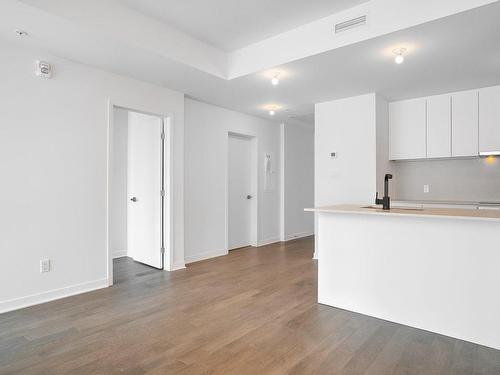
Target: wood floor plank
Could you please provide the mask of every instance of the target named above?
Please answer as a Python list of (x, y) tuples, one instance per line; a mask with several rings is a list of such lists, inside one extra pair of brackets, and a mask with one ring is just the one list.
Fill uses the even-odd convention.
[(226, 256), (190, 264), (186, 269), (169, 273), (156, 270), (125, 257), (114, 260), (115, 286), (0, 315), (0, 374), (184, 374), (267, 374), (271, 375), (296, 374), (393, 375), (397, 374), (454, 375), (500, 375), (500, 351), (323, 305), (317, 304), (317, 264), (312, 258), (313, 238), (307, 238), (260, 247), (239, 249)]

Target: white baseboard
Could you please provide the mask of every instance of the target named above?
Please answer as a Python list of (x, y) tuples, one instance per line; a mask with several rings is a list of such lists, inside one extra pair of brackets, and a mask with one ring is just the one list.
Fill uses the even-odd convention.
[(127, 256), (127, 250), (118, 250), (113, 252), (113, 259)]
[(40, 293), (4, 301), (0, 301), (0, 313), (4, 313), (10, 311), (59, 299), (83, 293), (103, 288), (108, 287), (108, 278), (97, 280), (85, 283), (78, 284), (62, 288)]
[(186, 257), (185, 258), (185, 263), (187, 264), (195, 262), (212, 258), (226, 255), (229, 253), (225, 250), (217, 250), (215, 251), (210, 251)]
[(168, 271), (174, 271), (186, 268), (185, 264), (184, 262), (181, 262), (173, 264), (170, 270)]
[(286, 235), (284, 241), (288, 241), (315, 235), (313, 231), (310, 232), (304, 232), (288, 235)]
[(283, 241), (280, 237), (271, 238), (259, 241), (258, 246), (258, 247), (267, 245), (279, 242), (288, 241), (296, 239), (310, 236), (314, 235), (314, 232), (300, 232), (302, 233), (298, 233), (289, 235), (286, 235)]
[(269, 245), (274, 243), (281, 242), (281, 239), (278, 237), (274, 237), (276, 238), (271, 238), (259, 241), (257, 247), (259, 247)]

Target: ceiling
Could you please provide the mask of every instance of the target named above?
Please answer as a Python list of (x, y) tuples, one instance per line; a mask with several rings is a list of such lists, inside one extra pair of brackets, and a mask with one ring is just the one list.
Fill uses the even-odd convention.
[(247, 1), (231, 0), (120, 0), (121, 3), (145, 15), (156, 19), (227, 52), (235, 50), (332, 14), (368, 1), (368, 0), (255, 0)]
[[(264, 117), (268, 116), (264, 106), (274, 104), (282, 107), (275, 117), (280, 120), (290, 118), (311, 124), (314, 118), (314, 103), (374, 92), (378, 93), (389, 100), (395, 100), (443, 93), (500, 84), (500, 23), (500, 2), (492, 4), (394, 33), (337, 49), (280, 66), (275, 69), (284, 73), (279, 86), (271, 86), (269, 72), (262, 72), (227, 81), (217, 79), (210, 82), (199, 76), (184, 77), (184, 84), (189, 85), (189, 96), (225, 107)], [(392, 50), (403, 45), (408, 49), (404, 64), (395, 65)], [(173, 80), (166, 85), (174, 85)]]
[[(276, 105), (280, 107), (273, 119), (278, 122), (291, 120), (312, 125), (315, 103), (351, 96), (376, 92), (390, 100), (394, 100), (442, 93), (500, 84), (500, 2), (494, 3), (399, 31), (331, 50), (263, 71), (228, 80), (216, 76), (165, 57), (151, 49), (129, 43), (128, 38), (118, 39), (94, 30), (78, 27), (74, 23), (34, 10), (30, 16), (24, 7), (16, 16), (0, 12), (0, 38), (10, 42), (49, 51), (59, 56), (120, 74), (151, 82), (185, 93), (188, 97), (260, 117), (270, 119), (265, 106)], [(407, 47), (406, 61), (400, 65), (394, 64), (392, 49), (402, 46)], [(23, 16), (22, 25), (31, 35), (26, 38), (18, 38), (13, 31), (20, 26), (19, 14)], [(277, 87), (270, 84), (271, 73), (275, 71), (281, 71), (280, 83)]]

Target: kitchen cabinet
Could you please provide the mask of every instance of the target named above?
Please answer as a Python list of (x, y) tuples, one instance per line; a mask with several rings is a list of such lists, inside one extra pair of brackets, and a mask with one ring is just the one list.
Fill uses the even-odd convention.
[(447, 94), (448, 95), (440, 95), (427, 98), (427, 158), (434, 158), (451, 157), (451, 95)]
[(389, 133), (390, 143), (390, 160), (417, 159), (426, 158), (426, 98), (415, 99), (389, 103), (389, 119), (390, 129)]
[(500, 86), (479, 89), (479, 153), (500, 153)]
[(458, 157), (478, 156), (478, 90), (471, 90), (452, 94), (452, 157)]
[(389, 150), (390, 160), (402, 160), (465, 157), (476, 157), (480, 155), (496, 154), (500, 156), (500, 86), (486, 88), (400, 101), (389, 103)]

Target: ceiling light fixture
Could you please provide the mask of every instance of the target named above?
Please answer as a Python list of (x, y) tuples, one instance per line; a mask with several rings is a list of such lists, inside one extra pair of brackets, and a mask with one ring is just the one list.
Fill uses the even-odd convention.
[(272, 116), (274, 116), (275, 115), (278, 108), (278, 106), (276, 105), (271, 105), (267, 107), (269, 115)]
[(396, 64), (400, 64), (404, 62), (404, 53), (406, 52), (406, 48), (396, 48), (398, 49), (394, 49), (393, 52), (396, 56), (395, 56), (394, 60)]
[(278, 78), (280, 74), (280, 72), (276, 72), (273, 74), (273, 78), (271, 80), (272, 85), (276, 86), (277, 85), (279, 84), (279, 78)]
[(281, 105), (277, 104), (269, 104), (262, 106), (261, 109), (267, 111), (269, 116), (275, 116), (279, 110), (283, 109), (283, 107)]

